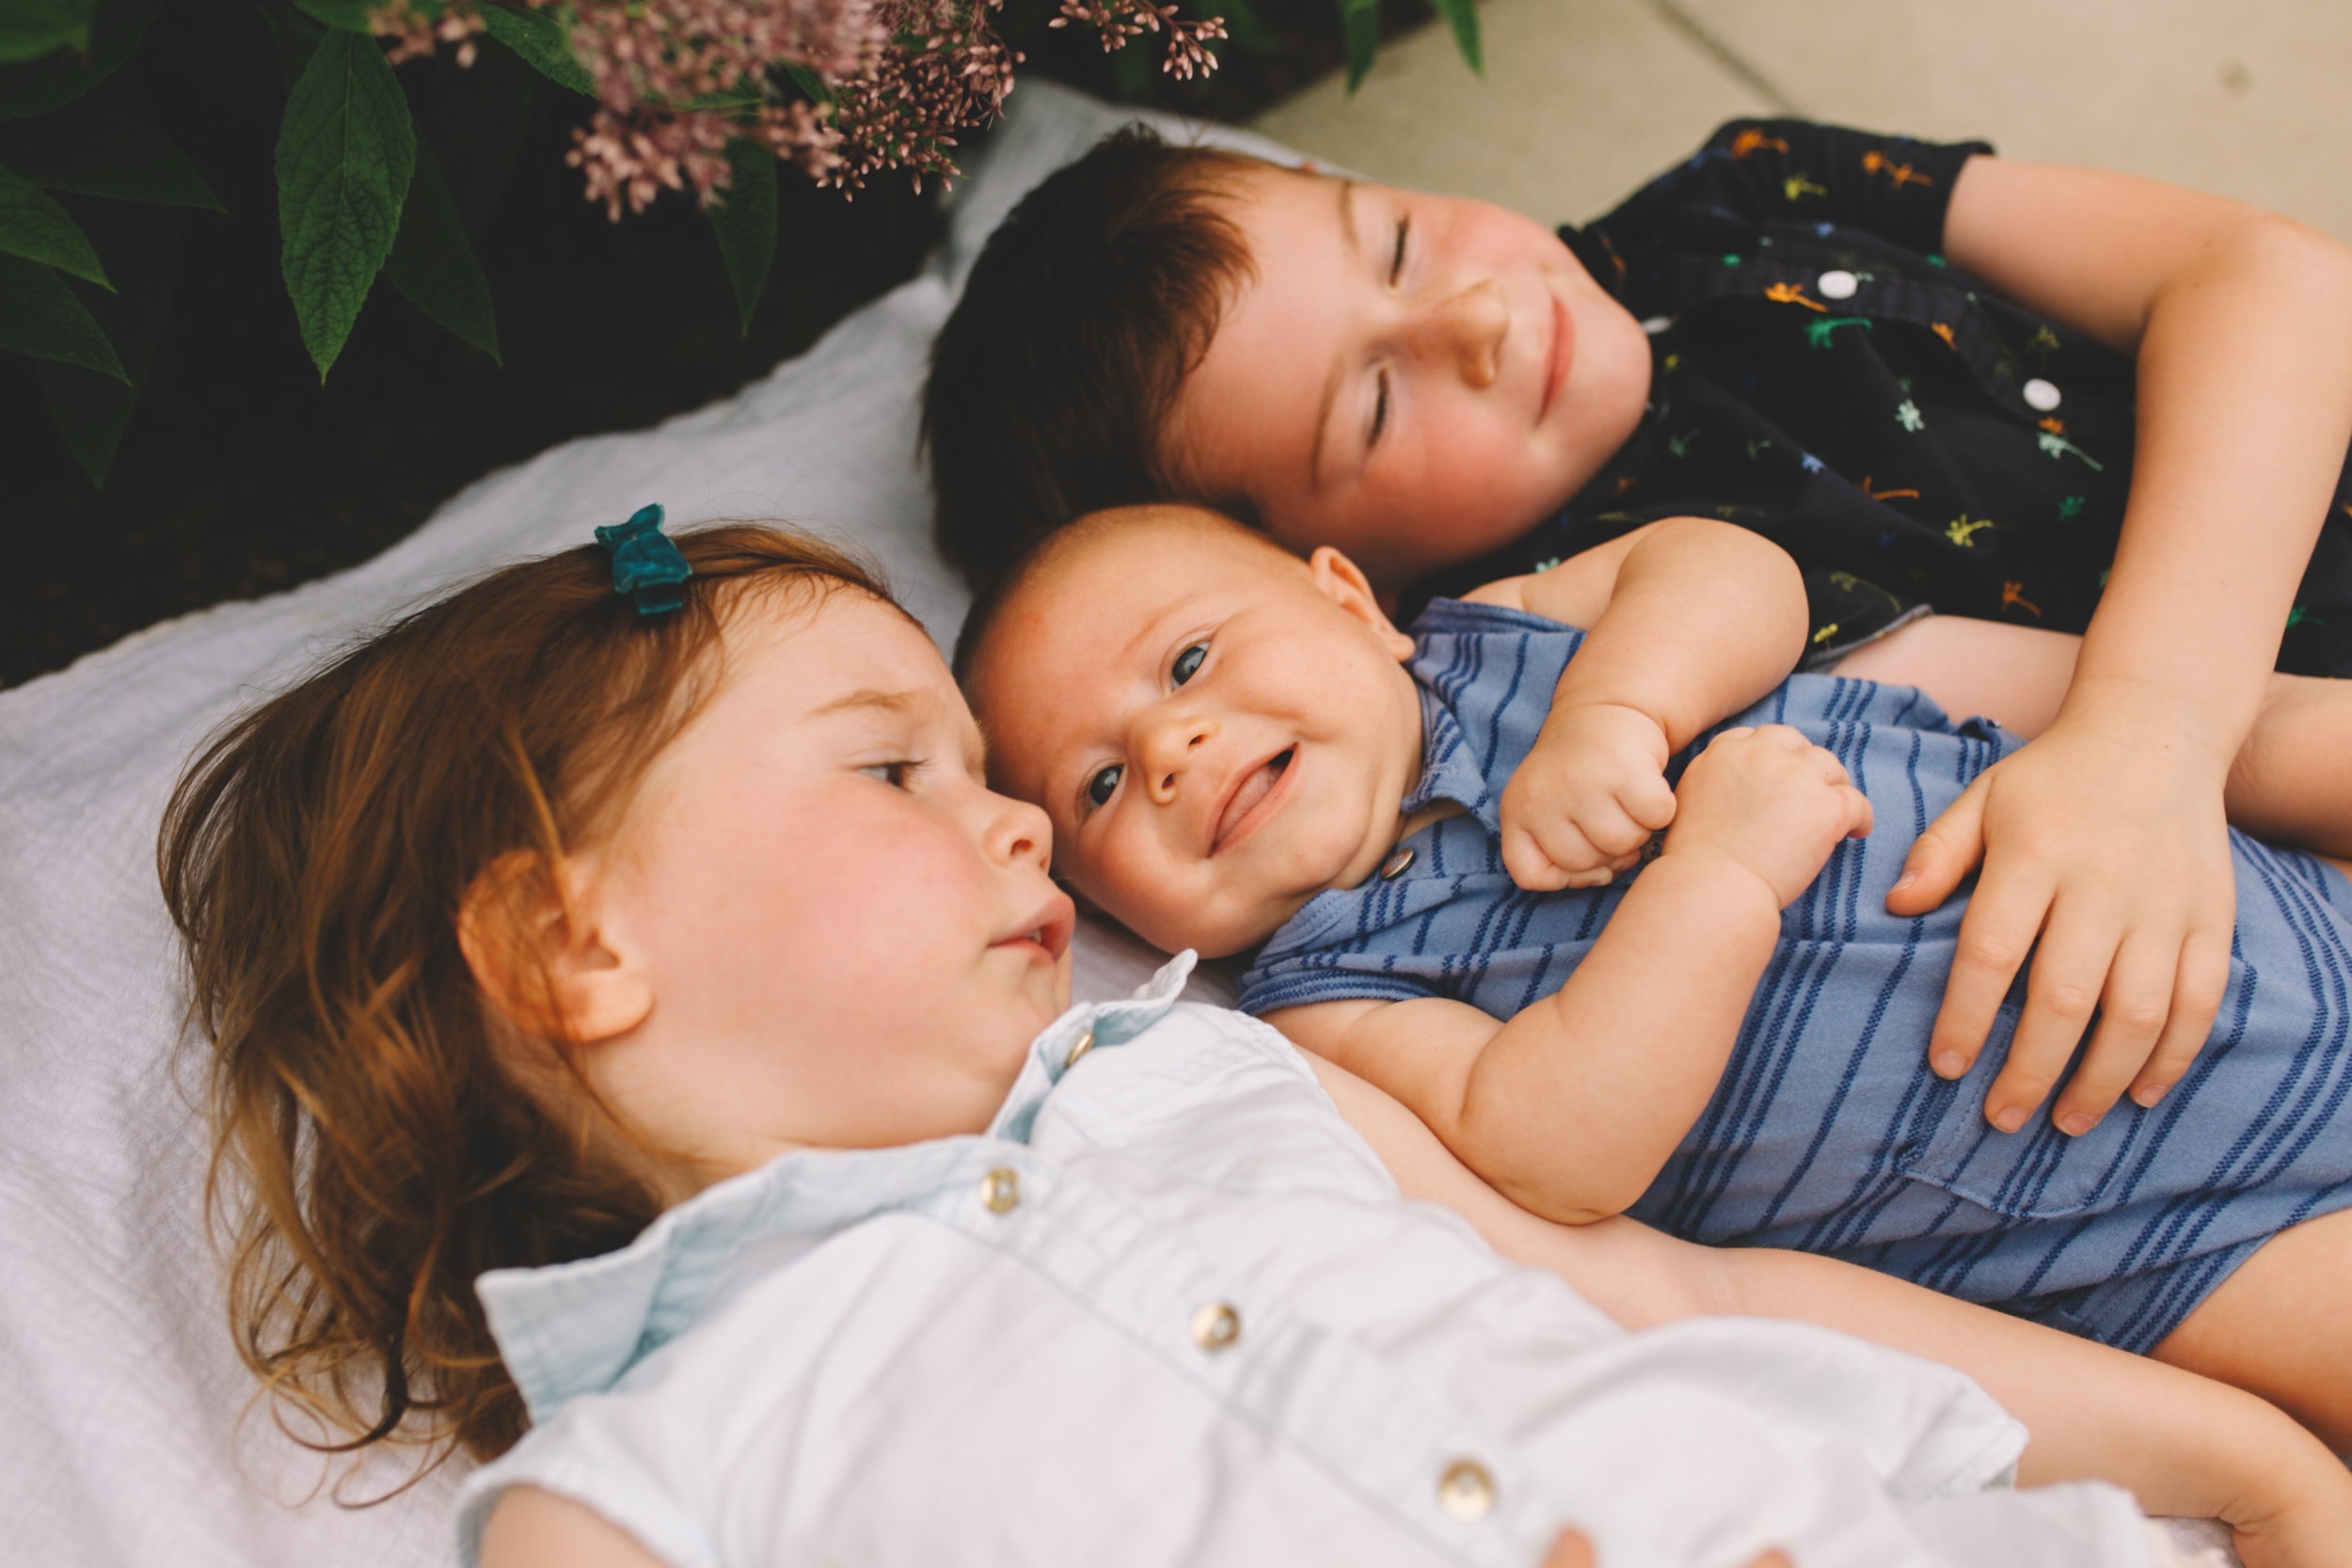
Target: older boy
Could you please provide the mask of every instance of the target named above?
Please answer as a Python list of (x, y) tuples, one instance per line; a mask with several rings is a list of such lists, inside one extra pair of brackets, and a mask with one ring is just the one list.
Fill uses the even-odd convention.
[[(2208, 1034), (2226, 982), (2233, 899), (2223, 793), (2265, 695), (2266, 668), (2352, 671), (2352, 495), (2341, 474), (2352, 425), (2352, 250), (2265, 214), (2152, 182), (1786, 121), (1727, 124), (1694, 158), (1565, 243), (1483, 204), (1325, 179), (1126, 135), (1045, 182), (993, 240), (938, 347), (926, 411), (947, 552), (983, 579), (1037, 532), (1089, 507), (1171, 495), (1210, 499), (1296, 549), (1331, 543), (1358, 554), (1383, 591), (1451, 563), (1473, 582), (1562, 557), (1664, 515), (1724, 515), (1785, 544), (1807, 574), (1810, 651), (1824, 661), (1934, 607), (2086, 632), (2039, 746), (2003, 759), (1923, 835), (1889, 909), (1907, 917), (1935, 907), (1985, 855), (1930, 1054), (1959, 1072), (1974, 1061), (2030, 948), (2038, 954), (2008, 1063), (1986, 1105), (1994, 1119), (2041, 1102), (2096, 1017), (2089, 1050), (2051, 1112), (2064, 1125), (2170, 1078)], [(1946, 619), (1865, 650), (1873, 675), (1913, 681), (1963, 673), (1984, 657), (1974, 622)]]

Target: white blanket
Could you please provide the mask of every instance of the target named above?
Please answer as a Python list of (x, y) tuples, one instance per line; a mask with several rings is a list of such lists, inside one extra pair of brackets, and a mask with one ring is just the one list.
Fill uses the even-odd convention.
[[(169, 1564), (177, 1568), (383, 1568), (450, 1561), (446, 1473), (377, 1506), (353, 1511), (319, 1491), (325, 1465), (278, 1432), (231, 1348), (216, 1267), (200, 1215), (206, 1148), (196, 1104), (201, 1044), (173, 1061), (183, 1000), (175, 945), (158, 895), (152, 851), (160, 807), (190, 750), (221, 719), (396, 610), (497, 562), (576, 544), (648, 501), (663, 501), (677, 526), (718, 517), (788, 518), (856, 542), (943, 641), (952, 638), (966, 597), (929, 546), (928, 493), (914, 461), (915, 402), (929, 342), (977, 244), (1028, 185), (1129, 115), (1032, 82), (956, 200), (948, 241), (923, 275), (844, 321), (814, 349), (733, 398), (644, 432), (574, 441), (473, 484), (410, 538), (364, 566), (259, 603), (224, 606), (153, 628), (0, 698), (0, 1532), (8, 1560), (52, 1568)], [(1081, 939), (1081, 990), (1093, 997), (1120, 993), (1150, 971), (1151, 955), (1099, 929)], [(376, 1464), (340, 1488), (348, 1500), (381, 1497), (405, 1478), (400, 1466)], [(1239, 132), (1216, 139), (1283, 155)]]

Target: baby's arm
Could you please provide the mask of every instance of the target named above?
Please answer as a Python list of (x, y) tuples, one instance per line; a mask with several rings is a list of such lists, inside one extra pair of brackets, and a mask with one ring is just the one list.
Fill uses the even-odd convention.
[(2352, 1533), (2352, 1479), (2316, 1439), (2268, 1403), (2240, 1390), (1829, 1259), (1768, 1249), (1712, 1249), (1680, 1242), (1621, 1217), (1577, 1228), (1552, 1225), (1512, 1205), (1456, 1161), (1406, 1109), (1365, 1081), (1312, 1055), (1309, 1059), (1343, 1114), (1375, 1148), (1407, 1196), (1439, 1202), (1462, 1214), (1504, 1257), (1552, 1272), (1628, 1327), (1643, 1328), (1695, 1315), (1740, 1314), (1804, 1320), (1955, 1367), (1975, 1378), (2030, 1430), (2020, 1478), (2031, 1485), (2090, 1477), (2127, 1486), (2150, 1513), (2222, 1518), (2233, 1525), (2249, 1568), (2338, 1562)]
[(1503, 862), (1518, 885), (1535, 891), (1602, 884), (1629, 865), (1651, 832), (1672, 822), (1676, 802), (1662, 774), (1668, 757), (1705, 729), (1757, 701), (1792, 670), (1804, 648), (1807, 616), (1801, 575), (1786, 552), (1749, 531), (1708, 519), (1687, 517), (1661, 520), (1574, 557), (1549, 571), (1487, 584), (1467, 597), (1524, 610), (1588, 631), (1556, 689), (1552, 707), (1534, 749), (1507, 784), (1500, 808)]
[(1685, 772), (1680, 810), (1661, 853), (1635, 880), (1566, 984), (1505, 1022), (1451, 999), (1326, 1002), (1275, 1011), (1267, 1020), (1310, 1051), (1336, 1060), (1404, 1101), (1470, 1167), (1531, 1211), (1571, 1224), (1619, 1212), (1645, 1189), (1712, 1094), (1779, 930), (1779, 911), (1805, 888), (1841, 838), (1867, 832), (1870, 809), (1834, 757), (1788, 727), (1725, 731)]

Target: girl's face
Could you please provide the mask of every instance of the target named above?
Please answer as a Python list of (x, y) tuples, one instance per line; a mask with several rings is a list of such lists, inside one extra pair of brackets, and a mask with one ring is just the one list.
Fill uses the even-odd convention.
[(1273, 536), (1300, 554), (1325, 544), (1346, 551), (1380, 587), (1397, 587), (1439, 565), (1473, 558), (1517, 536), (1565, 502), (1628, 439), (1641, 418), (1650, 381), (1649, 341), (1632, 316), (1597, 283), (1551, 230), (1486, 203), (1268, 168), (1241, 176), (1232, 214), (1255, 260), (1199, 363), (1181, 384), (1165, 436), (1165, 455), (1199, 494), (1248, 496)]
[(728, 615), (723, 689), (654, 764), (614, 843), (590, 861), (590, 908), (612, 971), (638, 965), (650, 1005), (640, 1024), (590, 1047), (583, 1061), (596, 1087), (651, 1146), (685, 1156), (675, 1174), (685, 1192), (751, 1167), (791, 1147), (878, 1147), (985, 1130), (1022, 1065), (1029, 1040), (1068, 1006), (1073, 903), (1049, 881), (1050, 828), (1042, 812), (986, 788), (980, 733), (930, 641), (898, 610), (847, 589), (813, 606), (748, 596)]

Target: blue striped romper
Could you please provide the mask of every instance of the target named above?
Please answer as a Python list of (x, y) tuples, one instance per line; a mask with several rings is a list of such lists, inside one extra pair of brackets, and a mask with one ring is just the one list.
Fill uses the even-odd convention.
[[(2024, 998), (2022, 974), (1972, 1072), (1946, 1083), (1925, 1068), (1926, 1045), (1951, 961), (1964, 897), (1916, 919), (1890, 916), (1883, 901), (1913, 841), (1977, 773), (2023, 742), (1981, 719), (1954, 723), (1916, 689), (1800, 674), (1727, 724), (1790, 723), (1838, 756), (1875, 807), (1874, 833), (1838, 847), (1808, 891), (1791, 905), (1716, 1093), (1630, 1214), (1692, 1242), (1785, 1246), (1833, 1255), (2138, 1353), (2152, 1348), (2265, 1238), (2306, 1218), (2352, 1205), (2352, 885), (2326, 863), (2231, 833), (2239, 905), (2229, 987), (2205, 1051), (2153, 1110), (2122, 1101), (2089, 1134), (2070, 1140), (2041, 1116), (2016, 1135), (1992, 1131), (1981, 1109)], [(1243, 979), (1240, 1006), (1255, 1014), (1331, 999), (1450, 996), (1503, 1018), (1562, 984), (1606, 921), (1625, 887), (1531, 895), (1513, 885), (1499, 857), (1497, 811), (1503, 784), (1530, 749), (1581, 632), (1520, 611), (1439, 600), (1414, 625), (1425, 743), (1423, 775), (1404, 809), (1448, 798), (1468, 809), (1407, 840), (1416, 856), (1398, 876), (1317, 895), (1268, 941)]]

